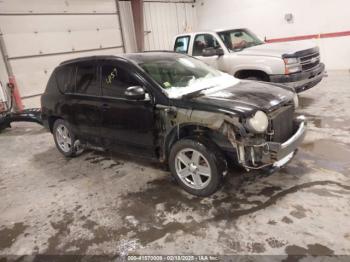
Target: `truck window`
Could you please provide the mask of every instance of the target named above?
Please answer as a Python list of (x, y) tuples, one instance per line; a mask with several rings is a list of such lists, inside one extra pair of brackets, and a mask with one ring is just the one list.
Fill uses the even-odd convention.
[(233, 30), (230, 30), (221, 32), (217, 32), (223, 42), (230, 51), (239, 51), (245, 48), (258, 45), (263, 44), (263, 42), (257, 38), (254, 34), (249, 31), (245, 29), (237, 29)]
[(93, 95), (95, 96), (100, 95), (100, 84), (98, 80), (97, 67), (94, 63), (89, 63), (86, 62), (78, 64), (77, 69), (76, 82), (76, 86), (75, 93), (82, 94)]
[(188, 52), (189, 42), (190, 40), (190, 36), (179, 36), (181, 37), (177, 37), (175, 42), (174, 51), (180, 53), (186, 53)]
[(194, 40), (193, 49), (193, 56), (202, 56), (203, 49), (212, 47), (213, 48), (219, 48), (220, 46), (219, 44), (213, 35), (209, 34), (197, 34)]

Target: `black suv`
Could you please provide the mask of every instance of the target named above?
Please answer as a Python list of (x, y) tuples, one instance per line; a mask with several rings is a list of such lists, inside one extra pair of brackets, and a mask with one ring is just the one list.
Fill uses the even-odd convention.
[(298, 105), (297, 95), (288, 87), (237, 79), (210, 67), (198, 60), (186, 55), (167, 52), (147, 52), (114, 56), (98, 56), (75, 59), (61, 63), (53, 72), (48, 82), (46, 90), (41, 99), (42, 107), (42, 118), (45, 126), (52, 132), (58, 150), (67, 157), (78, 155), (85, 147), (96, 146), (128, 153), (141, 154), (168, 164), (172, 174), (185, 190), (195, 195), (208, 196), (217, 190), (227, 170), (228, 163), (235, 163), (249, 170), (272, 166), (280, 167), (292, 158), (297, 147), (305, 136), (305, 122), (303, 117), (295, 117), (295, 109)]

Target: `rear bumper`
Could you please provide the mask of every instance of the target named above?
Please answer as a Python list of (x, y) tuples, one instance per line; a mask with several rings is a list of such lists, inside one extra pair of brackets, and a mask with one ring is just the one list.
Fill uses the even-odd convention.
[(319, 65), (311, 70), (297, 73), (289, 75), (270, 75), (270, 78), (271, 82), (280, 83), (288, 86), (293, 88), (297, 92), (301, 92), (311, 88), (318, 84), (322, 79), (324, 75), (325, 70), (325, 66), (322, 62)]
[(5, 114), (2, 117), (0, 114), (0, 129), (3, 129), (9, 127), (12, 122), (33, 122), (42, 125), (41, 114), (41, 110), (37, 108), (34, 108), (30, 109), (26, 109), (22, 111), (14, 113), (15, 112), (9, 112)]

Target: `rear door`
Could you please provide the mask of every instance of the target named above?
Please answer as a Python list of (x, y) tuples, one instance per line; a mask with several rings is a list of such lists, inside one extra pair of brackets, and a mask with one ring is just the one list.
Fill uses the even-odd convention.
[(123, 61), (105, 61), (101, 63), (102, 110), (102, 125), (101, 132), (108, 145), (119, 149), (125, 146), (125, 150), (140, 151), (144, 154), (153, 156), (155, 154), (154, 141), (154, 130), (155, 126), (154, 113), (154, 106), (149, 91), (144, 87), (147, 97), (143, 100), (133, 100), (127, 99), (124, 93), (128, 87), (135, 86), (143, 86), (141, 78), (136, 73), (133, 66)]
[(87, 61), (77, 63), (75, 69), (75, 87), (73, 92), (69, 94), (69, 103), (71, 118), (71, 122), (77, 135), (84, 139), (94, 144), (99, 143), (101, 124), (101, 96), (99, 68), (95, 60)]

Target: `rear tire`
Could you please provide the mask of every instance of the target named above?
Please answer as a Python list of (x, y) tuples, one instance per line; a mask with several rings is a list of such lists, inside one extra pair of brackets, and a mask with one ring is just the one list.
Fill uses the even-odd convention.
[(178, 141), (172, 146), (169, 157), (169, 167), (173, 176), (174, 176), (179, 185), (187, 192), (194, 195), (204, 197), (208, 196), (216, 192), (222, 183), (224, 169), (223, 162), (220, 158), (222, 155), (216, 148), (211, 146), (209, 142), (201, 142), (197, 140), (187, 139), (183, 139)]
[(56, 146), (59, 151), (66, 157), (73, 157), (78, 155), (82, 153), (84, 150), (80, 142), (76, 137), (72, 131), (70, 125), (66, 121), (61, 119), (57, 119), (54, 123), (53, 128), (53, 135)]

